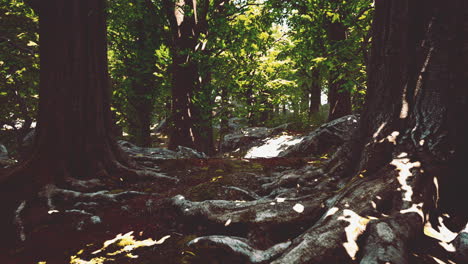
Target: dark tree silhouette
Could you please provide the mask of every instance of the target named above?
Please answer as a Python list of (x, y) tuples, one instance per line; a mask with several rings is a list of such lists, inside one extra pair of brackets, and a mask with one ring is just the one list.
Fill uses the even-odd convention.
[(40, 19), (40, 100), (35, 142), (30, 158), (13, 170), (2, 174), (0, 179), (3, 216), (0, 225), (7, 235), (16, 230), (11, 228), (12, 214), (20, 199), (24, 200), (33, 195), (43, 186), (50, 183), (61, 184), (68, 177), (84, 179), (98, 177), (113, 177), (134, 178), (143, 172), (135, 170), (135, 165), (121, 150), (111, 135), (112, 125), (110, 107), (110, 96), (107, 66), (106, 29), (105, 18), (105, 0), (49, 0), (40, 2), (38, 8)]
[[(329, 83), (328, 100), (330, 108), (329, 110), (328, 121), (334, 120), (343, 116), (351, 114), (351, 95), (349, 91), (344, 88), (345, 80), (339, 78), (340, 73), (341, 73), (339, 68), (331, 72), (329, 79)], [(327, 31), (329, 41), (331, 46), (335, 46), (344, 45), (340, 42), (346, 40), (346, 32), (347, 28), (342, 22), (338, 21), (334, 21), (329, 23)], [(338, 2), (334, 0), (333, 2)]]

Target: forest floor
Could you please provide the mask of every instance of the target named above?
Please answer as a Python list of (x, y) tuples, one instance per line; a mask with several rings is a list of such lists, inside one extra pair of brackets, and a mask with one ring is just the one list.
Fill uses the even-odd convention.
[[(222, 249), (210, 251), (209, 255), (199, 253), (186, 243), (198, 237), (212, 235), (223, 235), (239, 237), (247, 237), (252, 226), (229, 223), (217, 224), (200, 217), (187, 217), (170, 202), (178, 194), (192, 201), (217, 200), (228, 200), (242, 202), (255, 199), (252, 192), (262, 195), (262, 185), (272, 174), (290, 170), (297, 170), (309, 166), (318, 166), (326, 160), (326, 156), (318, 158), (220, 159), (186, 159), (161, 161), (158, 165), (160, 172), (179, 179), (177, 183), (152, 180), (133, 182), (123, 182), (118, 179), (110, 179), (96, 191), (106, 189), (109, 195), (127, 194), (111, 202), (94, 198), (97, 205), (86, 209), (92, 216), (71, 208), (77, 207), (77, 201), (67, 200), (66, 195), (54, 197), (55, 208), (53, 212), (41, 198), (35, 203), (30, 203), (21, 211), (21, 219), (25, 240), (19, 247), (15, 246), (0, 253), (0, 264), (99, 264), (116, 263), (120, 264), (223, 263), (249, 263), (246, 260), (235, 256), (227, 257), (230, 253)], [(433, 241), (423, 236), (414, 247), (410, 264), (431, 263), (441, 263), (428, 256), (428, 252), (433, 255), (444, 255), (444, 252), (434, 252)], [(290, 228), (281, 228), (274, 234), (260, 231), (255, 234), (257, 240), (263, 236), (266, 240), (287, 241), (295, 237), (308, 228), (307, 223)], [(301, 214), (300, 210), (291, 208), (292, 213)], [(277, 205), (271, 203), (273, 208), (283, 201), (277, 200)], [(93, 218), (98, 220), (88, 221)]]
[[(89, 210), (96, 221), (85, 221), (90, 218), (76, 210), (68, 210), (71, 204), (62, 197), (57, 198), (55, 210), (51, 211), (43, 201), (30, 204), (21, 212), (21, 221), (24, 226), (25, 241), (20, 247), (16, 247), (0, 252), (0, 264), (25, 264), (38, 263), (57, 264), (70, 263), (74, 264), (129, 263), (226, 263), (212, 256), (210, 261), (200, 259), (185, 243), (199, 236), (220, 234), (241, 236), (246, 233), (246, 227), (227, 223), (216, 226), (201, 219), (182, 217), (179, 211), (168, 203), (169, 199), (177, 195), (182, 195), (192, 201), (215, 200), (252, 200), (249, 194), (241, 191), (247, 189), (254, 192), (259, 192), (263, 177), (269, 177), (270, 173), (301, 167), (307, 164), (320, 164), (320, 159), (306, 158), (238, 159), (186, 159), (161, 161), (158, 165), (160, 171), (169, 176), (179, 178), (179, 183), (171, 183), (158, 180), (148, 180), (136, 182), (123, 182), (118, 179), (109, 179), (102, 188), (108, 190), (108, 194), (116, 194), (134, 191), (142, 193), (122, 199), (115, 203), (100, 203), (96, 208)], [(292, 230), (279, 230), (277, 236), (287, 238)]]

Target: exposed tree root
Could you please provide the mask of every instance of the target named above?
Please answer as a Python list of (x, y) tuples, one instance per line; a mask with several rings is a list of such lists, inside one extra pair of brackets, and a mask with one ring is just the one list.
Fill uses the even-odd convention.
[[(280, 174), (273, 174), (269, 183), (263, 185), (264, 190), (271, 193), (263, 197), (258, 197), (252, 201), (237, 201), (215, 200), (192, 202), (179, 195), (172, 199), (173, 205), (179, 209), (184, 217), (201, 217), (209, 222), (227, 226), (244, 224), (255, 230), (260, 227), (268, 232), (277, 232), (284, 226), (301, 223), (307, 229), (290, 241), (271, 241), (267, 250), (259, 250), (256, 241), (262, 240), (255, 236), (266, 235), (252, 231), (244, 238), (224, 236), (212, 236), (196, 238), (188, 244), (201, 254), (209, 255), (219, 251), (224, 251), (225, 262), (234, 263), (242, 258), (245, 263), (361, 263), (365, 264), (392, 263), (410, 263), (410, 250), (412, 241), (423, 234), (424, 226), (429, 220), (427, 215), (437, 201), (434, 194), (435, 188), (430, 176), (423, 173), (420, 162), (410, 160), (407, 153), (399, 153), (394, 160), (372, 175), (357, 174), (354, 178), (343, 179), (321, 175), (322, 170), (301, 169)], [(466, 250), (466, 239), (461, 232), (457, 243), (460, 251)], [(277, 193), (290, 195), (278, 198)], [(302, 190), (297, 190), (303, 184)]]
[(224, 188), (231, 190), (233, 190), (241, 193), (248, 196), (249, 197), (253, 200), (258, 200), (262, 198), (257, 194), (256, 193), (249, 190), (248, 190), (233, 186), (225, 186)]
[(421, 217), (418, 213), (410, 212), (412, 213), (400, 214), (394, 217), (372, 221), (368, 226), (366, 232), (367, 236), (364, 240), (363, 243), (361, 264), (386, 263), (384, 262), (407, 264), (409, 255), (408, 249), (409, 247), (409, 242), (415, 238), (418, 232), (422, 230), (423, 224)]
[(264, 263), (282, 253), (292, 242), (286, 242), (277, 244), (266, 250), (260, 250), (256, 249), (250, 245), (248, 240), (240, 237), (220, 236), (209, 236), (205, 237), (200, 237), (193, 240), (188, 243), (187, 245), (203, 255), (205, 252), (208, 256), (212, 254), (212, 250), (224, 251), (231, 255), (239, 256), (239, 263)]

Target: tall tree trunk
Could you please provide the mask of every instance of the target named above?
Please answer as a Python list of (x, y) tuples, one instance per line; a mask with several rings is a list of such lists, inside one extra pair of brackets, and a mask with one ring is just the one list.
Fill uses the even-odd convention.
[[(128, 65), (130, 68), (129, 73), (132, 78), (131, 89), (128, 100), (129, 104), (128, 114), (129, 116), (129, 134), (132, 140), (137, 146), (147, 147), (151, 147), (151, 135), (150, 130), (154, 106), (153, 94), (152, 90), (156, 88), (155, 76), (152, 74), (155, 70), (154, 48), (149, 44), (151, 35), (146, 31), (155, 29), (148, 27), (144, 20), (149, 18), (146, 16), (136, 21), (137, 35), (136, 44), (138, 48), (133, 61), (134, 65)], [(141, 5), (141, 3), (133, 3), (136, 5)]]
[(215, 151), (213, 129), (213, 112), (214, 99), (211, 93), (212, 92), (211, 81), (211, 75), (208, 69), (208, 73), (203, 77), (205, 78), (200, 78), (202, 81), (198, 83), (197, 87), (196, 102), (192, 104), (194, 111), (194, 125), (195, 147), (198, 151), (201, 151), (208, 155), (212, 155)]
[[(339, 79), (340, 72), (339, 68), (332, 72), (331, 72), (330, 76), (328, 98), (329, 105), (330, 107), (328, 119), (330, 121), (349, 114), (351, 113), (351, 96), (349, 91), (344, 88), (345, 79)], [(338, 45), (340, 45), (340, 41), (344, 41), (346, 38), (346, 27), (340, 22), (333, 22), (329, 24), (328, 31), (328, 36), (330, 43), (338, 49)]]
[[(211, 120), (211, 113), (212, 105), (210, 101), (202, 101), (206, 104), (196, 102), (197, 93), (201, 93), (203, 97), (211, 91), (204, 91), (209, 85), (205, 82), (210, 80), (209, 73), (205, 76), (201, 76), (200, 71), (200, 60), (193, 53), (202, 53), (204, 48), (197, 48), (198, 39), (201, 32), (207, 35), (208, 29), (208, 24), (206, 21), (209, 2), (205, 2), (202, 6), (202, 12), (198, 12), (196, 0), (178, 0), (174, 2), (170, 0), (165, 0), (164, 4), (168, 15), (172, 33), (171, 51), (173, 56), (172, 71), (172, 131), (170, 135), (169, 148), (173, 149), (179, 146), (194, 148), (200, 151), (205, 151), (210, 153), (214, 152), (213, 134)], [(200, 78), (209, 76), (200, 82)], [(192, 10), (188, 13), (182, 9)]]
[(172, 123), (169, 141), (169, 148), (174, 149), (178, 146), (182, 146), (195, 148), (195, 141), (193, 127), (193, 109), (191, 109), (192, 99), (195, 85), (198, 81), (197, 66), (191, 57), (196, 44), (196, 39), (194, 35), (196, 31), (194, 14), (196, 11), (186, 14), (183, 9), (192, 9), (192, 0), (178, 0), (176, 1), (166, 0), (163, 1), (170, 24), (170, 28), (172, 33), (172, 38), (170, 47), (172, 55), (171, 76), (171, 89), (172, 97), (171, 110), (172, 114), (171, 119)]
[(41, 59), (40, 76), (40, 95), (38, 122), (34, 148), (30, 159), (11, 171), (0, 176), (1, 209), (7, 215), (0, 221), (0, 227), (6, 231), (1, 234), (11, 235), (16, 229), (11, 230), (11, 220), (8, 216), (20, 199), (31, 198), (43, 185), (53, 183), (60, 184), (68, 177), (81, 178), (117, 176), (125, 178), (124, 174), (132, 172), (129, 168), (135, 166), (121, 150), (112, 136), (109, 81), (107, 67), (105, 8), (105, 0), (49, 0), (40, 2), (40, 55)]
[[(448, 208), (457, 207), (456, 196), (465, 197), (459, 183), (463, 177), (457, 170), (463, 168), (463, 160), (468, 150), (467, 127), (468, 116), (459, 114), (468, 110), (467, 68), (468, 62), (468, 28), (466, 18), (468, 4), (464, 1), (454, 1), (448, 4), (437, 1), (425, 1), (419, 0), (407, 2), (383, 1), (377, 2), (373, 41), (369, 71), (369, 86), (361, 126), (361, 142), (366, 142), (361, 161), (361, 168), (368, 168), (373, 171), (403, 152), (408, 152), (412, 159), (421, 161), (425, 172), (420, 177), (437, 177), (440, 184), (440, 202)], [(393, 133), (398, 135), (397, 144), (386, 144), (393, 147), (383, 147), (379, 141)], [(456, 212), (466, 214), (466, 209)]]

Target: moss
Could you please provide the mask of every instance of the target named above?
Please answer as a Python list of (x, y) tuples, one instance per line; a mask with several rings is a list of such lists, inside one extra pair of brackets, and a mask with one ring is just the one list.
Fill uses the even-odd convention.
[(251, 166), (252, 169), (255, 170), (263, 170), (263, 166), (261, 164), (257, 163), (252, 163)]
[(190, 188), (186, 194), (187, 198), (191, 200), (196, 201), (210, 200), (219, 198), (219, 191), (222, 187), (222, 185), (218, 182), (210, 182), (208, 183), (203, 183)]
[(120, 189), (115, 189), (110, 191), (109, 190), (109, 194), (116, 194), (124, 192), (126, 190)]

